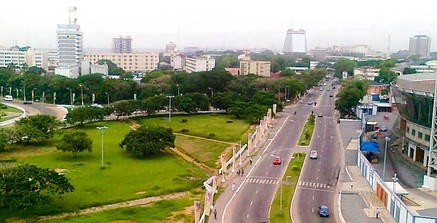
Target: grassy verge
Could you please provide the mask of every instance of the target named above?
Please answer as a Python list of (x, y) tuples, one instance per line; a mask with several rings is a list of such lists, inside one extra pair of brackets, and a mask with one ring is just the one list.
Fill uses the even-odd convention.
[(9, 112), (18, 113), (22, 114), (24, 112), (19, 109), (14, 107), (11, 107), (9, 106), (5, 109), (0, 109), (1, 112)]
[(175, 145), (183, 151), (192, 157), (201, 162), (212, 168), (216, 168), (220, 166), (216, 164), (220, 154), (230, 145), (226, 144), (215, 142), (209, 140), (205, 140), (188, 136), (184, 136), (178, 135), (175, 141)]
[(282, 213), (280, 210), (280, 188), (278, 189), (271, 207), (270, 218), (270, 222), (274, 223), (291, 222), (290, 209), (291, 201), (298, 182), (299, 177), (303, 163), (305, 159), (305, 153), (298, 152), (293, 154), (294, 158), (291, 161), (282, 180)]
[[(250, 124), (245, 120), (237, 119), (230, 115), (218, 114), (205, 114), (201, 115), (184, 115), (172, 116), (171, 123), (171, 127), (174, 132), (214, 139), (230, 142), (238, 142), (244, 133), (249, 129)], [(155, 117), (137, 118), (137, 122), (142, 125), (159, 126), (169, 126), (168, 120), (168, 116), (159, 116)], [(247, 138), (247, 133), (245, 137)]]
[(303, 146), (307, 146), (309, 145), (314, 131), (315, 123), (315, 115), (310, 115), (300, 136), (298, 145)]
[(181, 198), (181, 199), (157, 201), (150, 205), (144, 206), (131, 207), (109, 210), (96, 213), (72, 216), (54, 220), (44, 221), (46, 223), (59, 223), (63, 222), (78, 223), (112, 222), (123, 223), (146, 223), (169, 222), (193, 222), (194, 219), (192, 211), (184, 211), (185, 208), (193, 205), (192, 199), (186, 198)]
[[(43, 215), (69, 211), (75, 211), (84, 208), (122, 201), (183, 191), (189, 191), (199, 187), (206, 176), (199, 168), (177, 156), (169, 153), (164, 153), (142, 159), (132, 157), (118, 146), (126, 134), (131, 130), (129, 122), (91, 123), (82, 128), (94, 140), (92, 153), (84, 152), (73, 158), (71, 153), (64, 153), (55, 149), (56, 138), (48, 145), (39, 147), (35, 146), (30, 147), (15, 145), (14, 151), (2, 154), (2, 158), (8, 159), (15, 159), (19, 162), (30, 163), (45, 168), (65, 170), (65, 174), (76, 189), (73, 193), (66, 194), (61, 198), (54, 197), (53, 204), (43, 208), (23, 211), (0, 210), (0, 222), (9, 217), (30, 217), (34, 215)], [(101, 160), (101, 134), (95, 127), (104, 125), (109, 127), (104, 133), (104, 160), (106, 169), (100, 170)], [(3, 154), (8, 156), (3, 158)]]

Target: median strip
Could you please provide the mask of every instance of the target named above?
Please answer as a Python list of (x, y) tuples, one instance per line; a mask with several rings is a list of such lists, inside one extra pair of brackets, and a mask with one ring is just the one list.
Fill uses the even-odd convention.
[(315, 123), (315, 114), (314, 116), (313, 114), (309, 116), (307, 121), (300, 136), (298, 144), (300, 146), (307, 146), (310, 144), (312, 136), (314, 131)]

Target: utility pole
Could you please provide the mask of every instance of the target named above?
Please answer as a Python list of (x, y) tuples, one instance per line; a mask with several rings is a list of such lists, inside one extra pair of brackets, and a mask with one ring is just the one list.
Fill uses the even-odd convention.
[(103, 135), (104, 130), (108, 128), (107, 126), (100, 126), (102, 127), (97, 127), (97, 129), (101, 131), (101, 168), (105, 167), (104, 166), (104, 133)]
[(174, 96), (167, 96), (165, 97), (169, 98), (169, 123), (171, 123), (171, 102), (173, 97), (176, 97)]

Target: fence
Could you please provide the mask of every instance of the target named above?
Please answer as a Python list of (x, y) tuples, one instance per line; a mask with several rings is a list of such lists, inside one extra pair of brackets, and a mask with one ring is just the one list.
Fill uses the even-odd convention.
[(387, 185), (378, 174), (371, 164), (360, 150), (361, 141), (358, 145), (357, 167), (358, 166), (362, 174), (365, 178), (378, 198), (382, 201), (392, 217), (399, 223), (437, 223), (437, 218), (434, 217), (422, 216), (417, 215), (416, 212), (412, 211), (403, 201), (401, 197), (394, 193), (395, 189)]

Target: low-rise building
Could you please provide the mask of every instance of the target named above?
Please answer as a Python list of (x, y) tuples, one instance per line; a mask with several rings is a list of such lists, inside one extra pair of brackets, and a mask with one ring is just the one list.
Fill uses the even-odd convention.
[(6, 67), (12, 63), (19, 68), (21, 68), (26, 64), (28, 68), (34, 66), (48, 70), (48, 55), (46, 51), (38, 50), (33, 49), (29, 47), (20, 47), (16, 46), (8, 49), (0, 49), (0, 67)]
[(240, 67), (239, 72), (240, 70), (240, 75), (254, 74), (259, 75), (259, 76), (270, 77), (271, 69), (271, 62), (269, 61), (254, 61), (249, 58), (251, 57), (244, 57), (240, 62)]
[(95, 64), (90, 61), (86, 60), (82, 60), (84, 61), (81, 61), (81, 75), (94, 74), (101, 74), (105, 76), (109, 75), (108, 74), (108, 65), (106, 64), (101, 65), (99, 64)]
[(184, 68), (185, 62), (185, 56), (182, 54), (177, 54), (170, 57), (170, 65), (174, 68), (172, 69), (178, 70), (182, 70)]
[(129, 71), (146, 72), (155, 70), (158, 68), (159, 60), (159, 54), (151, 52), (138, 52), (136, 53), (87, 53), (84, 55), (84, 59), (95, 63), (100, 60), (109, 60), (116, 64), (119, 67), (125, 70)]
[(354, 68), (354, 76), (359, 78), (360, 79), (374, 81), (375, 77), (378, 77), (380, 69), (375, 67), (370, 66), (366, 66), (364, 67), (360, 67)]
[(306, 67), (287, 67), (288, 70), (290, 70), (299, 75), (303, 73), (304, 72), (310, 68)]
[(190, 58), (185, 58), (185, 65), (183, 69), (189, 73), (205, 71), (209, 71), (213, 69), (215, 66), (215, 59), (210, 56), (198, 56)]

